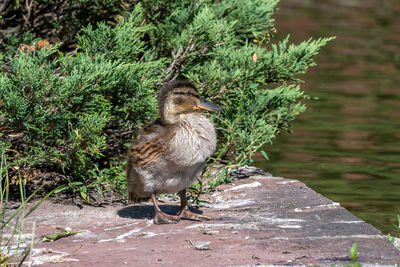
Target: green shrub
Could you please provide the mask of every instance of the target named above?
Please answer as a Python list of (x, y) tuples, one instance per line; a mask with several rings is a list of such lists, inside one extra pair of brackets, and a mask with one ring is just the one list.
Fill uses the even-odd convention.
[[(108, 0), (104, 1), (90, 0), (33, 0), (25, 1), (17, 0), (15, 1), (2, 1), (0, 8), (0, 28), (5, 30), (0, 31), (0, 51), (10, 47), (10, 45), (29, 42), (43, 38), (56, 42), (63, 42), (63, 50), (70, 48), (76, 43), (75, 35), (80, 32), (81, 28), (86, 26), (90, 23), (95, 24), (101, 21), (106, 21), (109, 25), (114, 25), (122, 20), (124, 16), (129, 14), (134, 5), (135, 1), (129, 0)], [(6, 38), (4, 45), (1, 41)]]
[[(176, 78), (192, 80), (204, 95), (223, 107), (223, 111), (212, 116), (220, 137), (219, 147), (212, 162), (228, 158), (236, 165), (250, 164), (252, 155), (277, 135), (288, 130), (292, 120), (306, 108), (300, 101), (306, 97), (300, 90), (298, 75), (306, 72), (307, 68), (314, 65), (313, 58), (331, 38), (310, 39), (298, 45), (289, 44), (289, 38), (272, 45), (268, 44), (274, 31), (272, 14), (278, 1), (220, 1), (216, 3), (209, 1), (179, 1), (168, 3), (155, 0), (136, 4), (131, 14), (115, 27), (105, 23), (84, 27), (76, 38), (78, 50), (71, 53), (59, 52), (59, 44), (30, 53), (18, 52), (6, 58), (0, 78), (0, 145), (8, 148), (8, 153), (12, 154), (13, 165), (25, 170), (39, 169), (52, 170), (65, 174), (73, 180), (84, 181), (83, 185), (93, 184), (90, 180), (116, 171), (107, 172), (111, 162), (123, 162), (124, 145), (131, 140), (134, 130), (157, 117), (156, 92), (161, 85)], [(124, 190), (120, 183), (117, 188)]]

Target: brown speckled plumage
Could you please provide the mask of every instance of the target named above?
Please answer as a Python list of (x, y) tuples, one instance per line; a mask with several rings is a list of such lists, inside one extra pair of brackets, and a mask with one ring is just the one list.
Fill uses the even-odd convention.
[(143, 167), (151, 165), (151, 163), (156, 162), (159, 158), (160, 157), (166, 153), (165, 144), (164, 146), (161, 144), (161, 140), (151, 140), (151, 141), (144, 142), (146, 143), (140, 145), (132, 146), (129, 152), (129, 156), (132, 160), (133, 163), (138, 167)]

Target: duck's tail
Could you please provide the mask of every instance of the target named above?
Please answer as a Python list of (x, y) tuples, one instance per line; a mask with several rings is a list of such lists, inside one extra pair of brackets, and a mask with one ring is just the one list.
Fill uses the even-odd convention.
[(128, 203), (135, 203), (135, 204), (147, 201), (151, 198), (150, 197), (146, 197), (144, 198), (139, 196), (134, 193), (136, 192), (128, 191)]

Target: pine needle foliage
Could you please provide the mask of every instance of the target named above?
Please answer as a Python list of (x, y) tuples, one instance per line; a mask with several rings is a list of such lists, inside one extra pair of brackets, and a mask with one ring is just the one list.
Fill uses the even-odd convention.
[(309, 67), (315, 65), (313, 58), (331, 38), (310, 39), (298, 44), (289, 44), (289, 36), (281, 41), (274, 41), (273, 34), (275, 30), (272, 16), (279, 0), (241, 1), (169, 1), (153, 0), (135, 2), (131, 14), (114, 27), (105, 22), (83, 27), (80, 34), (76, 36), (76, 50), (70, 53), (60, 52), (61, 43), (29, 53), (14, 49), (1, 62), (3, 71), (0, 75), (0, 145), (8, 150), (9, 158), (17, 168), (56, 170), (73, 180), (88, 181), (105, 172), (113, 161), (115, 175), (120, 177), (123, 167), (115, 168), (115, 161), (122, 162), (124, 146), (134, 138), (134, 131), (157, 117), (156, 92), (162, 84), (177, 78), (193, 81), (203, 95), (224, 108), (220, 113), (211, 115), (218, 129), (220, 143), (212, 163), (228, 158), (235, 166), (251, 163), (251, 156), (279, 134), (289, 130), (291, 122), (306, 108), (300, 101), (308, 97), (301, 91), (299, 74), (305, 73)]

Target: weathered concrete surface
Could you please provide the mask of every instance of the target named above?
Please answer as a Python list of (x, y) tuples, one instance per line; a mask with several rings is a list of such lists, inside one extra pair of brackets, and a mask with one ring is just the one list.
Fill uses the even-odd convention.
[[(212, 203), (201, 208), (204, 214), (213, 216), (214, 220), (202, 223), (189, 221), (182, 221), (175, 225), (152, 225), (153, 207), (149, 204), (107, 206), (103, 208), (69, 206), (47, 202), (34, 212), (26, 224), (28, 233), (34, 220), (36, 224), (34, 252), (31, 260), (33, 264), (43, 264), (42, 266), (211, 266), (266, 265), (303, 265), (324, 266), (332, 264), (343, 265), (351, 262), (349, 250), (354, 241), (359, 243), (359, 262), (367, 265), (378, 265), (397, 266), (400, 262), (400, 252), (377, 229), (355, 217), (337, 204), (323, 197), (296, 180), (290, 180), (256, 172), (248, 178), (237, 180), (232, 184), (221, 186), (211, 198)], [(40, 236), (53, 233), (68, 226), (74, 230), (84, 230), (84, 232), (49, 243), (40, 242)], [(170, 213), (177, 212), (178, 203), (169, 202), (162, 205), (163, 209)], [(32, 236), (28, 234), (24, 237), (29, 241)]]

